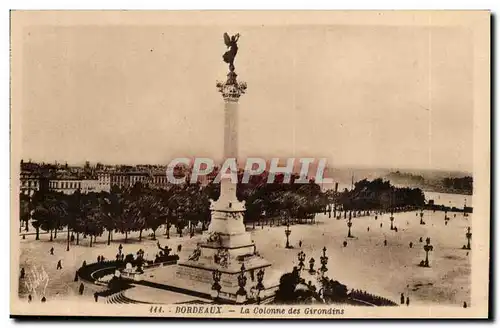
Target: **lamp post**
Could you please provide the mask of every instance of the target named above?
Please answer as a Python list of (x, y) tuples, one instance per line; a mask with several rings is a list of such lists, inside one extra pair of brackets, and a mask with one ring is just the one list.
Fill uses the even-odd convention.
[[(67, 244), (66, 251), (69, 251), (70, 249), (70, 228), (68, 223), (67, 232)], [(27, 225), (27, 222), (26, 223)]]
[(219, 270), (215, 270), (214, 272), (213, 270), (213, 278), (214, 282), (211, 289), (211, 295), (214, 300), (217, 301), (218, 299), (221, 288), (221, 285), (219, 284), (221, 277), (221, 273)]
[(429, 267), (429, 262), (428, 255), (429, 251), (432, 251), (434, 246), (430, 245), (430, 239), (428, 236), (426, 239), (426, 243), (423, 248), (426, 253), (426, 257), (424, 262), (424, 266), (427, 267)]
[(326, 247), (324, 247), (323, 250), (323, 254), (320, 258), (321, 264), (322, 265), (320, 269), (321, 273), (322, 271), (322, 276), (324, 276), (325, 272), (328, 271), (328, 267), (327, 269), (326, 265), (328, 262), (328, 257), (326, 255)]
[(351, 231), (352, 224), (351, 217), (350, 217), (347, 223), (348, 229), (348, 236), (346, 237), (351, 238), (352, 238)]
[(289, 228), (289, 224), (287, 221), (287, 225), (285, 230), (286, 240), (286, 246), (284, 247), (289, 248), (290, 248), (289, 241), (289, 236), (291, 233), (290, 226)]
[(464, 205), (463, 216), (465, 217), (467, 216), (466, 212), (467, 202), (467, 198), (464, 198)]
[(472, 235), (471, 231), (471, 227), (468, 227), (467, 229), (467, 233), (465, 235), (467, 239), (467, 244), (466, 249), (470, 250), (471, 248), (470, 242)]
[(390, 219), (391, 223), (390, 230), (394, 230), (393, 224), (394, 218), (393, 214), (394, 214), (393, 210), (391, 208), (391, 214)]
[(244, 288), (246, 284), (247, 280), (245, 273), (246, 268), (245, 268), (244, 264), (242, 264), (238, 278), (238, 282), (239, 288), (236, 294), (237, 296), (237, 303), (241, 304), (245, 302), (247, 297), (247, 293), (245, 289)]

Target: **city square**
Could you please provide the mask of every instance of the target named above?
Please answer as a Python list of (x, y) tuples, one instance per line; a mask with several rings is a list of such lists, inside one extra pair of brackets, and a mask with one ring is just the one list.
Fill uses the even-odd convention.
[[(292, 248), (286, 249), (285, 226), (247, 227), (261, 254), (272, 263), (274, 268), (284, 273), (298, 265), (297, 254), (302, 250), (306, 255), (306, 261), (313, 257), (319, 262), (322, 247), (326, 247), (329, 258), (328, 275), (354, 289), (359, 289), (397, 301), (402, 293), (409, 296), (413, 305), (433, 303), (461, 306), (470, 300), (470, 253), (461, 247), (467, 243), (465, 234), (473, 215), (465, 217), (461, 214), (451, 218), (449, 224), (444, 225), (444, 212), (424, 211), (425, 225), (419, 225), (418, 211), (395, 213), (395, 223), (399, 227), (398, 232), (390, 231), (390, 213), (379, 215), (376, 221), (374, 214), (353, 219), (352, 233), (354, 238), (348, 238), (346, 220), (330, 218), (326, 215), (319, 214), (314, 224), (292, 225), (290, 237)], [(44, 268), (49, 274), (50, 280), (46, 291), (48, 299), (72, 297), (93, 301), (92, 293), (88, 290), (83, 297), (77, 293), (80, 282), (73, 282), (74, 274), (84, 260), (88, 263), (95, 262), (94, 257), (101, 255), (110, 259), (114, 257), (120, 244), (124, 246), (123, 253), (136, 253), (139, 248), (144, 249), (147, 258), (157, 251), (156, 242), (174, 249), (181, 243), (180, 258), (187, 258), (194, 250), (202, 235), (178, 237), (172, 228), (172, 237), (168, 240), (163, 233), (155, 240), (144, 239), (140, 244), (134, 235), (127, 244), (120, 235), (114, 235), (112, 244), (108, 246), (105, 239), (99, 238), (90, 250), (85, 239), (80, 246), (71, 245), (70, 252), (66, 252), (66, 242), (63, 238), (50, 242), (47, 234), (41, 235), (41, 241), (34, 241), (34, 235), (28, 235), (21, 245), (21, 266)], [(194, 301), (211, 302), (205, 299), (140, 286), (125, 292), (127, 298), (137, 301), (164, 304)], [(419, 262), (425, 258), (424, 242), (419, 242), (419, 237), (430, 237), (434, 248), (430, 255), (430, 268), (419, 267)], [(63, 265), (63, 270), (56, 270), (56, 263), (61, 258)], [(155, 275), (163, 269), (152, 269), (151, 274)], [(55, 255), (49, 255), (51, 246), (55, 249)], [(170, 279), (175, 281), (175, 275), (167, 272)], [(342, 244), (345, 240), (349, 243), (345, 248)], [(21, 297), (28, 297), (25, 291)], [(414, 247), (409, 247), (411, 241)], [(301, 240), (302, 248), (298, 245)]]
[[(460, 316), (484, 310), (482, 268), (476, 266), (488, 256), (488, 212), (478, 192), (486, 190), (473, 146), (478, 125), (470, 85), (473, 70), (472, 35), (460, 28), (444, 29), (424, 19), (424, 25), (387, 27), (382, 25), (221, 25), (189, 27), (160, 24), (137, 27), (86, 25), (26, 28), (22, 31), (25, 71), (34, 74), (23, 86), (21, 147), (17, 148), (13, 168), (14, 219), (13, 292), (17, 309), (41, 313), (63, 303), (72, 314), (96, 311), (101, 315), (148, 315), (185, 317), (324, 316), (371, 316), (377, 313), (434, 317), (440, 308)], [(54, 86), (49, 81), (66, 81)]]

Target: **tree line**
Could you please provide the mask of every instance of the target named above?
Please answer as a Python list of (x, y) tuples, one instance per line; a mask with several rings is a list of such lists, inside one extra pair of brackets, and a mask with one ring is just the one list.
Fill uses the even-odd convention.
[[(210, 199), (217, 200), (220, 194), (220, 184), (214, 182), (204, 186), (200, 184), (170, 184), (163, 188), (154, 188), (137, 182), (133, 187), (123, 189), (113, 186), (110, 191), (82, 193), (78, 191), (69, 195), (49, 190), (40, 190), (30, 197), (20, 194), (20, 220), (25, 222), (25, 229), (28, 230), (28, 220), (35, 229), (38, 241), (40, 229), (50, 234), (50, 240), (54, 239), (61, 230), (66, 229), (68, 241), (76, 236), (76, 244), (79, 244), (81, 235), (90, 237), (89, 246), (100, 236), (106, 233), (108, 245), (111, 241), (113, 232), (124, 234), (126, 243), (131, 232), (139, 232), (140, 241), (145, 231), (151, 232), (151, 238), (155, 239), (158, 229), (165, 226), (165, 233), (170, 239), (170, 231), (173, 226), (181, 237), (186, 227), (190, 227), (189, 234), (194, 235), (196, 226), (201, 225), (202, 230), (207, 229), (211, 218)], [(332, 208), (332, 203), (339, 208), (360, 210), (371, 209), (387, 209), (391, 207), (420, 206), (424, 204), (425, 199), (422, 191), (417, 188), (394, 188), (389, 182), (378, 179), (372, 181), (364, 180), (357, 182), (354, 189), (350, 191), (336, 192), (332, 190), (322, 191), (319, 185), (312, 180), (304, 184), (293, 183), (299, 176), (292, 174), (290, 182), (286, 182), (284, 175), (278, 175), (273, 183), (267, 183), (267, 171), (260, 175), (252, 176), (248, 184), (241, 183), (242, 175), (240, 174), (237, 189), (237, 196), (240, 201), (245, 201), (246, 209), (243, 220), (247, 224), (274, 224), (276, 219), (280, 222), (305, 223), (314, 221), (315, 214)]]

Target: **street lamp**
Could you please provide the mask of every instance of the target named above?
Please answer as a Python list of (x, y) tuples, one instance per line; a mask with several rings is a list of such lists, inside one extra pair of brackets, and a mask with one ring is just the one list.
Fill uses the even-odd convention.
[(289, 236), (291, 233), (290, 226), (289, 228), (289, 224), (287, 221), (287, 225), (285, 230), (286, 240), (286, 246), (284, 247), (288, 248), (291, 248), (289, 244)]
[(466, 212), (467, 202), (467, 198), (464, 198), (464, 207), (463, 214), (465, 218), (467, 216)]
[(430, 245), (430, 239), (428, 236), (426, 239), (426, 243), (423, 248), (426, 253), (426, 257), (423, 266), (425, 267), (429, 267), (429, 262), (428, 255), (429, 251), (432, 251), (434, 246)]
[(320, 258), (321, 264), (322, 265), (320, 269), (321, 273), (322, 271), (322, 276), (324, 276), (325, 272), (328, 271), (328, 267), (327, 269), (326, 265), (328, 262), (328, 257), (326, 255), (326, 247), (324, 247), (323, 250), (323, 254)]
[(70, 249), (70, 228), (68, 223), (67, 232), (67, 246), (66, 251), (69, 251)]
[(347, 223), (348, 229), (348, 236), (346, 237), (352, 238), (351, 231), (352, 224), (351, 217), (350, 217)]
[(301, 250), (298, 254), (299, 266), (298, 264), (299, 268), (299, 271), (301, 271), (304, 267), (305, 266), (304, 263), (306, 256), (304, 252), (302, 251)]

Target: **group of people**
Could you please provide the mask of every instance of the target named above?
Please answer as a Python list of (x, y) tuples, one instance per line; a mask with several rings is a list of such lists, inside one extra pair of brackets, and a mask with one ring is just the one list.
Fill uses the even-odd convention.
[(406, 303), (406, 304), (408, 307), (410, 303), (410, 299), (408, 295), (406, 298), (406, 302), (405, 302), (405, 298), (404, 293), (401, 293), (400, 298), (400, 304), (404, 305)]

